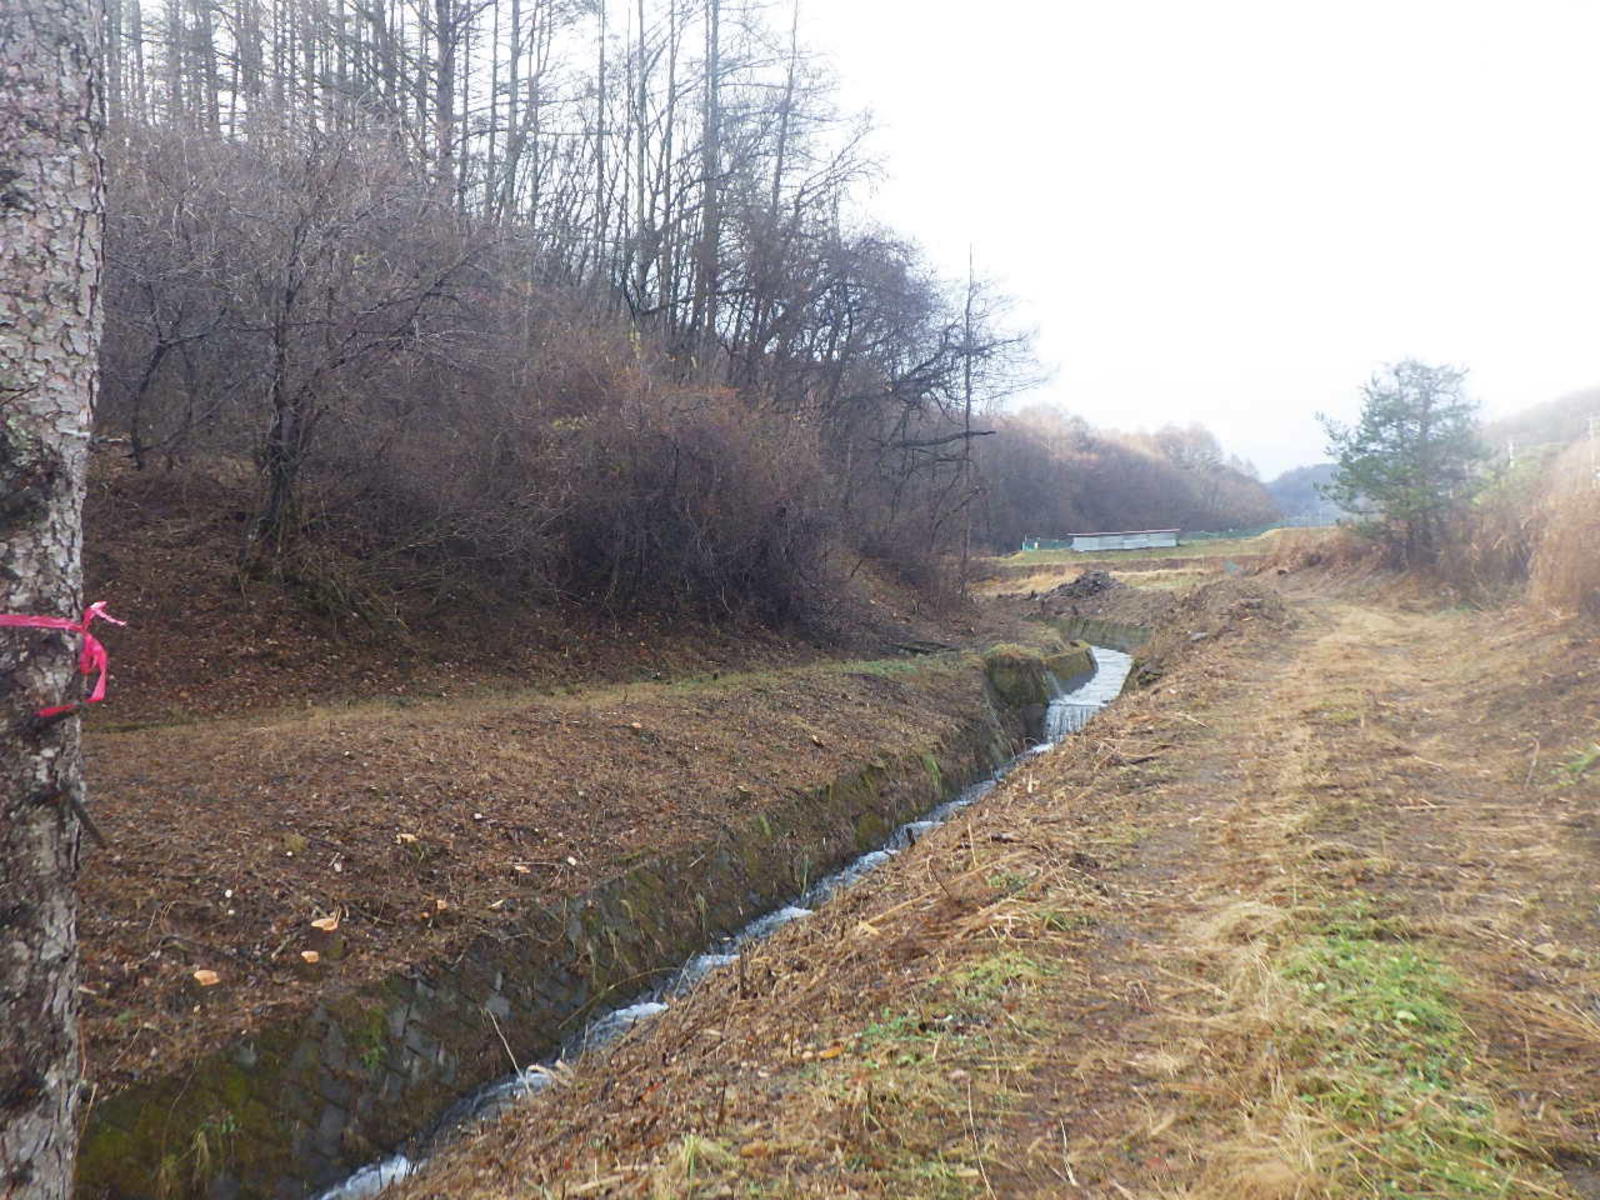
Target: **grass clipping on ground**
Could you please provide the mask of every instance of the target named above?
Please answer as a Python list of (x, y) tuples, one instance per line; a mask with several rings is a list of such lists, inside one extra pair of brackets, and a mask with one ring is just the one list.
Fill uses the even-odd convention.
[(1494, 1090), (1479, 1070), (1475, 1040), (1461, 1011), (1461, 983), (1439, 958), (1417, 943), (1368, 896), (1339, 897), (1330, 893), (1291, 915), (1245, 903), (1212, 919), (1207, 947), (1226, 967), (1222, 1010), (1205, 1023), (1213, 1079), (1225, 1080), (1235, 1137), (1204, 1152), (1205, 1167), (1190, 1197), (1277, 1198), (1321, 1196), (1499, 1197), (1556, 1194), (1544, 1165), (1529, 1161), (1529, 1149), (1493, 1098)]
[(1516, 1094), (1467, 1014), (1483, 997), (1481, 962), (1470, 987), (1451, 965), (1457, 949), (1417, 922), (1400, 878), (1406, 869), (1385, 843), (1379, 774), (1361, 764), (1383, 757), (1382, 735), (1364, 719), (1368, 696), (1327, 691), (1300, 713), (1295, 735), (1279, 745), (1269, 779), (1261, 780), (1231, 818), (1243, 859), (1234, 866), (1258, 882), (1217, 900), (1178, 940), (1186, 946), (1180, 972), (1192, 985), (1172, 1007), (1191, 1021), (1194, 1033), (1165, 1048), (1174, 1083), (1189, 1093), (1190, 1155), (1203, 1166), (1196, 1182), (1178, 1193), (1191, 1200), (1299, 1200), (1312, 1197), (1526, 1197), (1569, 1194), (1545, 1154), (1549, 1131), (1533, 1131), (1506, 1098)]
[(663, 1013), (652, 1028), (583, 1064), (559, 1095), (545, 1095), (407, 1184), (413, 1195), (652, 1196), (882, 1196), (959, 1197), (997, 1193), (990, 1174), (1003, 1159), (996, 1130), (1027, 1098), (1030, 1074), (1049, 1050), (1051, 993), (1085, 972), (1083, 960), (1109, 899), (1096, 878), (1100, 864), (1130, 844), (1123, 834), (1096, 827), (1058, 836), (1055, 796), (1024, 766), (1010, 784), (1026, 801), (983, 819), (962, 819), (929, 834), (918, 848), (805, 920), (786, 927)]

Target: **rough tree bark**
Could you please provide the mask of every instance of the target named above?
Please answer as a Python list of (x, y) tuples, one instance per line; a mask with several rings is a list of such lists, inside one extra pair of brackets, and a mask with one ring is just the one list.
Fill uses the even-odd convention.
[[(7, 0), (0, 4), (0, 612), (75, 617), (81, 613), (81, 513), (100, 328), (99, 279), (102, 233), (102, 180), (98, 149), (103, 103), (98, 77), (100, 25), (96, 0)], [(75, 816), (82, 792), (78, 721), (71, 717), (46, 724), (32, 720), (32, 712), (76, 696), (75, 635), (12, 628), (0, 630), (0, 926), (0, 1195), (11, 1200), (59, 1200), (71, 1194), (80, 1063), (75, 997), (77, 959), (74, 884), (79, 862), (79, 823)]]

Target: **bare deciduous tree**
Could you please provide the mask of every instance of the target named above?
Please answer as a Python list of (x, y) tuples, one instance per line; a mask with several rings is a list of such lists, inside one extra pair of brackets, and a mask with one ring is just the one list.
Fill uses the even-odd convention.
[[(730, 392), (772, 429), (741, 444), (776, 447), (787, 425), (804, 428), (838, 503), (826, 524), (840, 540), (929, 561), (963, 554), (987, 484), (972, 451), (988, 407), (1017, 384), (1022, 341), (998, 331), (1004, 315), (972, 280), (966, 295), (934, 279), (905, 244), (845, 220), (851, 190), (872, 171), (862, 122), (837, 113), (825, 75), (802, 49), (799, 5), (783, 7), (779, 24), (751, 0), (375, 0), (356, 9), (329, 0), (190, 0), (119, 0), (116, 23), (128, 209), (117, 214), (109, 414), (142, 463), (152, 452), (254, 455), (267, 479), (253, 550), (267, 561), (292, 541), (296, 497), (307, 474), (368, 479), (441, 444), (476, 446), (489, 412), (504, 426), (491, 492), (522, 470), (534, 537), (476, 519), (455, 499), (426, 520), (431, 530), (477, 528), (459, 547), (539, 545), (545, 585), (587, 575), (586, 533), (558, 515), (580, 501), (549, 464), (582, 461), (619, 404), (660, 387)], [(471, 305), (439, 303), (442, 230), (495, 251), (471, 277)], [(575, 344), (609, 355), (620, 322), (645, 385), (611, 361), (592, 363), (578, 385), (541, 364)], [(563, 448), (552, 460), (509, 464), (532, 446)], [(354, 471), (359, 446), (378, 457)]]

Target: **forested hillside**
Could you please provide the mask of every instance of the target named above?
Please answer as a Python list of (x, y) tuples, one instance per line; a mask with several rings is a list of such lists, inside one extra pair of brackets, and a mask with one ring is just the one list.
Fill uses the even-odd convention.
[(1263, 525), (1277, 519), (1279, 509), (1248, 464), (1227, 456), (1215, 437), (1199, 425), (1165, 427), (1152, 434), (1095, 430), (1082, 420), (1040, 408), (995, 420), (996, 436), (978, 448), (991, 541), (997, 549), (1015, 549), (1024, 536), (1058, 537), (1074, 531), (1169, 527), (1192, 531), (1237, 529)]
[[(1600, 270), (1600, 176), (1584, 176), (1586, 6), (1343, 6), (1335, 22), (1310, 6), (948, 5), (821, 0), (0, 0), (0, 557), (5, 799), (0, 801), (0, 1162), (8, 1200), (520, 1200), (524, 1197), (1319, 1200), (1600, 1196), (1600, 390), (1485, 426), (1465, 366), (1408, 358), (1355, 372), (1391, 346), (1464, 351), (1500, 395), (1594, 375), (1582, 283)], [(900, 176), (808, 45), (808, 21), (894, 125)], [(1316, 414), (1328, 460), (1267, 482), (1199, 417), (1276, 463), (1311, 448)], [(1128, 549), (1018, 544), (1095, 530), (1175, 528), (1198, 538), (1103, 539)]]
[(199, 474), (234, 516), (241, 559), (257, 577), (289, 577), (340, 593), (401, 593), (422, 609), (455, 600), (464, 590), (624, 612), (750, 613), (776, 623), (806, 622), (850, 562), (873, 556), (932, 586), (974, 545), (1090, 525), (1243, 526), (1271, 515), (1266, 495), (1201, 430), (1125, 439), (1056, 418), (992, 416), (999, 402), (1036, 378), (1024, 338), (1002, 326), (1000, 301), (980, 280), (941, 281), (909, 244), (864, 214), (857, 189), (874, 171), (861, 120), (837, 108), (825, 67), (806, 53), (799, 11), (711, 0), (576, 4), (561, 0), (225, 0), (212, 6), (115, 0), (109, 5), (110, 253), (100, 434), (142, 471)]

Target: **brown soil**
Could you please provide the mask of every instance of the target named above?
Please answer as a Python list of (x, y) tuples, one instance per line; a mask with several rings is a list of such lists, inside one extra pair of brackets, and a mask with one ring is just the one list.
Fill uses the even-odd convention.
[[(1122, 587), (1083, 597), (1063, 595), (1051, 589), (1035, 596), (999, 595), (991, 602), (996, 609), (1022, 619), (1093, 617), (1112, 619), (1143, 626), (1157, 626), (1178, 602), (1178, 593), (1172, 590), (1144, 587), (1142, 577), (1132, 572), (1113, 572), (1112, 576)], [(1069, 583), (1078, 576), (1072, 575), (1064, 579)]]
[[(1594, 1196), (1599, 1132), (1600, 938), (1592, 916), (1600, 885), (1600, 764), (1584, 765), (1600, 731), (1597, 631), (1528, 615), (1406, 611), (1367, 597), (1302, 591), (1284, 614), (1255, 584), (1232, 584), (1195, 608), (1235, 618), (1168, 658), (1164, 676), (1054, 753), (1031, 762), (961, 821), (934, 834), (814, 917), (790, 926), (605, 1056), (584, 1060), (541, 1095), (407, 1184), (408, 1196), (994, 1196), (1258, 1198), (1389, 1196)], [(1431, 963), (1414, 1003), (1435, 986), (1460, 1020), (1411, 1107), (1377, 1118), (1328, 1106), (1354, 1078), (1378, 1092), (1414, 1084), (1415, 1014), (1322, 1007), (1295, 967), (1337, 934), (1380, 963)]]
[[(519, 905), (583, 889), (641, 853), (704, 840), (727, 818), (824, 784), (879, 757), (885, 746), (930, 743), (952, 732), (983, 698), (981, 671), (949, 657), (903, 663), (803, 668), (692, 685), (637, 685), (564, 699), (509, 698), (452, 705), (378, 706), (261, 722), (239, 721), (88, 735), (87, 768), (96, 786), (95, 818), (111, 845), (89, 854), (82, 886), (85, 1011), (91, 1074), (112, 1087), (227, 1036), (436, 954), (512, 920)], [(194, 971), (214, 970), (223, 982), (201, 988)], [(337, 932), (321, 932), (311, 922), (334, 916)], [(322, 957), (313, 967), (301, 960), (306, 949)]]

